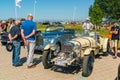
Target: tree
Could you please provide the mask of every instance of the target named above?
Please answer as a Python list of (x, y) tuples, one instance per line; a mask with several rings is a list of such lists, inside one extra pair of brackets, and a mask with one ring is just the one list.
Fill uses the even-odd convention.
[(92, 4), (89, 9), (89, 13), (90, 19), (93, 24), (97, 26), (100, 26), (102, 21), (103, 15), (102, 11), (97, 3), (94, 3), (93, 7)]
[(95, 3), (97, 3), (102, 11), (104, 15), (103, 17), (106, 18), (112, 18), (116, 19), (120, 18), (120, 11), (119, 13), (120, 9), (120, 0), (95, 0)]

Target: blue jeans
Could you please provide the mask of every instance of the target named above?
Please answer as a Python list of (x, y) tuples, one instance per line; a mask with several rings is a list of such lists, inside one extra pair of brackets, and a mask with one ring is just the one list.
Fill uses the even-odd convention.
[(13, 50), (12, 63), (14, 65), (19, 65), (20, 61), (20, 57), (19, 54), (20, 56), (21, 45), (20, 47), (20, 42), (16, 41), (13, 41)]

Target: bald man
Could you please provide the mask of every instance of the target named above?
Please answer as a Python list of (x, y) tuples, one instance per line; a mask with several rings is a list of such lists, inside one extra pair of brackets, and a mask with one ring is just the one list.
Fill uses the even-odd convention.
[(35, 64), (33, 62), (34, 55), (35, 41), (35, 35), (36, 27), (36, 23), (32, 21), (33, 19), (33, 18), (32, 14), (30, 14), (27, 16), (27, 20), (23, 22), (21, 27), (22, 29), (21, 30), (21, 34), (24, 41), (25, 48), (27, 57), (27, 68), (31, 68), (35, 67)]
[(11, 43), (13, 44), (13, 48), (12, 61), (12, 65), (16, 67), (21, 66), (22, 66), (22, 63), (20, 61), (20, 55), (21, 45), (20, 47), (21, 35), (20, 24), (20, 20), (16, 20), (15, 22), (15, 26), (13, 26), (10, 30), (10, 31), (8, 35), (10, 42)]

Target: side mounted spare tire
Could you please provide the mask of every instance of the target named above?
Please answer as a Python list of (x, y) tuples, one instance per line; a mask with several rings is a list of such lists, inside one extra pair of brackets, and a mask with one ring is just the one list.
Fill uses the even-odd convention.
[(92, 73), (94, 60), (94, 55), (92, 51), (89, 55), (85, 55), (83, 59), (83, 67), (82, 76), (87, 77)]
[(13, 50), (13, 44), (11, 43), (7, 43), (6, 45), (6, 49), (9, 53), (10, 52)]

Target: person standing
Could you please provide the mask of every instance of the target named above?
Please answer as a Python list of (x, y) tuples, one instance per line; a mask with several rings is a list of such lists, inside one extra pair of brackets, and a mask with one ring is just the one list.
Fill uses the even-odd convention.
[(111, 41), (112, 39), (112, 43), (113, 47), (112, 45), (114, 52), (113, 58), (116, 59), (117, 57), (118, 48), (117, 50), (118, 46), (119, 34), (119, 27), (117, 23), (115, 22), (114, 21), (113, 26), (111, 29), (112, 36)]
[(91, 27), (93, 27), (93, 24), (91, 23), (89, 18), (87, 18), (82, 27), (84, 28), (84, 31), (85, 35), (89, 35)]
[(36, 25), (36, 23), (32, 21), (33, 19), (32, 13), (31, 15), (30, 13), (27, 17), (27, 20), (23, 22), (21, 27), (22, 29), (21, 30), (21, 34), (24, 41), (25, 48), (27, 56), (27, 68), (31, 68), (36, 66), (35, 65), (33, 62), (34, 55), (35, 41)]
[(109, 51), (111, 51), (112, 45), (112, 41), (111, 40), (112, 36), (111, 29), (112, 28), (114, 23), (112, 23), (107, 27), (108, 33), (109, 31), (108, 35), (109, 47)]
[(20, 55), (19, 57), (21, 48), (20, 44), (21, 38), (20, 22), (21, 21), (17, 20), (15, 22), (15, 26), (13, 26), (9, 32), (8, 36), (10, 41), (10, 43), (14, 44), (13, 45), (13, 49), (12, 60), (12, 65), (16, 67), (18, 66), (22, 66), (22, 63), (20, 61)]
[(7, 22), (3, 20), (2, 23), (2, 32), (7, 32)]

